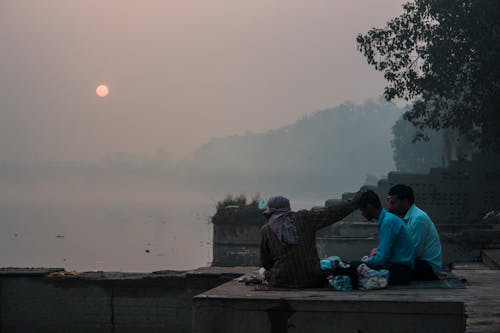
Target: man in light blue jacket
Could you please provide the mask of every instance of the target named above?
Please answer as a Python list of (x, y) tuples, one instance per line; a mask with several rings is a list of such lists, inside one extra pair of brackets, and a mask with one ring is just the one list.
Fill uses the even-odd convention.
[(376, 220), (379, 231), (379, 237), (378, 248), (376, 254), (365, 261), (351, 261), (349, 267), (340, 267), (335, 268), (334, 275), (349, 275), (353, 288), (357, 289), (359, 284), (357, 268), (364, 263), (369, 267), (376, 270), (385, 269), (389, 271), (389, 278), (388, 282), (390, 285), (407, 284), (413, 278), (414, 252), (414, 248), (411, 237), (402, 219), (395, 215), (387, 211), (382, 206), (379, 197), (374, 191), (368, 190), (363, 193), (357, 202), (359, 209), (364, 217), (368, 220)]
[(371, 191), (366, 191), (361, 197), (358, 203), (360, 210), (364, 217), (370, 220), (377, 220), (379, 231), (379, 240), (376, 254), (368, 259), (365, 263), (370, 267), (376, 269), (388, 269), (390, 274), (389, 277), (389, 284), (406, 284), (411, 280), (414, 261), (414, 249), (411, 238), (402, 220), (398, 217), (382, 208), (379, 198), (375, 192)]
[(403, 218), (410, 234), (415, 248), (415, 258), (414, 279), (421, 280), (434, 280), (438, 279), (442, 266), (442, 250), (439, 235), (434, 224), (427, 213), (417, 207), (414, 203), (414, 194), (412, 188), (406, 185), (399, 184), (392, 187), (389, 191), (387, 199), (387, 206), (389, 211)]

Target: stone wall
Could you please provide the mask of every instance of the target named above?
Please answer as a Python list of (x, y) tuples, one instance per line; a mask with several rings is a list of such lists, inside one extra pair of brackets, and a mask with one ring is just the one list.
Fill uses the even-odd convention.
[[(481, 261), (481, 250), (488, 249), (495, 249), (500, 248), (500, 224), (472, 224), (448, 225), (438, 224), (437, 227), (440, 236), (443, 254), (443, 263), (446, 267), (455, 262), (474, 261)], [(361, 223), (341, 222), (339, 226), (334, 226), (317, 237), (317, 247), (320, 258), (336, 255), (346, 260), (359, 260), (363, 256), (368, 254), (369, 250), (377, 246), (378, 240), (378, 233), (374, 223)]]
[[(406, 184), (414, 188), (417, 205), (428, 212), (438, 228), (443, 246), (444, 263), (448, 264), (457, 261), (480, 260), (480, 249), (500, 247), (500, 225), (486, 224), (482, 218), (486, 213), (500, 208), (500, 158), (492, 156), (474, 156), (472, 161), (451, 161), (449, 168), (434, 168), (427, 174), (409, 174), (394, 172), (389, 173), (387, 179), (379, 181), (377, 186), (369, 187), (378, 193), (384, 206), (389, 188), (399, 183)], [(257, 209), (248, 207), (222, 210), (213, 217), (214, 231), (214, 265), (219, 266), (248, 265), (255, 266), (259, 265), (259, 247), (260, 238), (259, 231), (265, 220)], [(378, 232), (375, 224), (366, 223), (360, 213), (356, 211), (341, 222), (318, 232), (318, 251), (321, 257), (331, 255), (338, 255), (345, 258), (357, 260), (377, 244)], [(325, 202), (326, 207), (340, 201), (340, 199), (330, 199)], [(353, 193), (344, 193), (342, 200), (350, 198)]]
[(215, 287), (247, 272), (248, 268), (239, 267), (223, 269), (212, 267), (183, 272), (175, 271), (166, 271), (149, 274), (101, 272), (94, 273), (90, 272), (73, 274), (59, 270), (35, 269), (0, 269), (0, 332), (172, 332), (192, 332), (192, 296)]
[(436, 224), (467, 224), (480, 222), (485, 213), (500, 208), (500, 159), (497, 155), (493, 156), (483, 155), (474, 155), (471, 161), (451, 161), (448, 168), (434, 168), (427, 174), (410, 174), (395, 172), (389, 173), (387, 179), (378, 182), (378, 186), (373, 188), (379, 195), (384, 202), (390, 187), (400, 183), (408, 185), (413, 188), (417, 205), (428, 213)]
[(222, 209), (218, 211), (212, 218), (212, 222), (214, 226), (213, 245), (213, 266), (255, 266), (259, 265), (259, 255), (260, 229), (266, 221), (259, 210), (252, 206), (247, 207)]

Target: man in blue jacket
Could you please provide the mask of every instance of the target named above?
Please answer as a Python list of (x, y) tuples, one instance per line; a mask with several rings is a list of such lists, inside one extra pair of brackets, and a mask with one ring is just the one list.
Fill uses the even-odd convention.
[(412, 239), (415, 249), (415, 259), (414, 278), (418, 280), (434, 280), (438, 279), (442, 266), (442, 250), (439, 235), (434, 224), (427, 213), (417, 207), (414, 203), (414, 194), (412, 188), (406, 185), (399, 184), (392, 187), (389, 191), (387, 199), (387, 206), (389, 211), (403, 218)]
[[(376, 254), (365, 261), (364, 263), (371, 268), (376, 270), (385, 269), (389, 270), (389, 279), (388, 283), (391, 285), (406, 284), (412, 280), (414, 260), (414, 249), (412, 241), (407, 229), (401, 219), (395, 215), (383, 209), (379, 197), (375, 192), (368, 190), (362, 194), (358, 202), (359, 208), (364, 217), (368, 220), (376, 219), (379, 231), (379, 237), (378, 248)], [(358, 287), (357, 267), (364, 262), (358, 261), (352, 261), (349, 268), (336, 268), (333, 275), (349, 275), (354, 289)]]
[(361, 197), (359, 203), (359, 208), (363, 215), (368, 220), (377, 219), (379, 234), (379, 240), (376, 254), (368, 259), (365, 263), (370, 267), (376, 269), (384, 268), (389, 270), (390, 274), (389, 279), (389, 284), (406, 284), (412, 279), (414, 260), (414, 249), (412, 241), (403, 221), (395, 215), (383, 209), (378, 195), (372, 191), (366, 191)]

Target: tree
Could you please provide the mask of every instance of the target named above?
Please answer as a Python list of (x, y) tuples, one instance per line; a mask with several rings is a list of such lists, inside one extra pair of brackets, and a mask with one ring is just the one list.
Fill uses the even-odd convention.
[(398, 98), (413, 102), (412, 106), (403, 116), (418, 129), (414, 140), (429, 139), (421, 132), (426, 128), (437, 130), (448, 128), (457, 130), (461, 135), (467, 135), (479, 148), (499, 150), (500, 128), (500, 32), (500, 0), (414, 0), (403, 5), (403, 14), (387, 22), (384, 28), (373, 28), (365, 34), (360, 34), (357, 38), (358, 50), (363, 53), (370, 65), (383, 72), (388, 84), (383, 94), (388, 101)]
[(431, 167), (436, 167), (443, 166), (443, 151), (444, 146), (443, 135), (435, 131), (427, 130), (424, 134), (431, 139), (428, 141), (413, 142), (413, 138), (416, 130), (411, 123), (401, 117), (396, 122), (392, 128), (393, 138), (391, 142), (393, 150), (393, 156), (397, 171), (416, 173), (423, 173), (428, 172)]

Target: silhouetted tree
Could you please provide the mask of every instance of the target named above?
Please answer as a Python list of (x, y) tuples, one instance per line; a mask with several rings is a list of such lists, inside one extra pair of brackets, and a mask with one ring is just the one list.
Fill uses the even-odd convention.
[(426, 128), (437, 130), (445, 128), (457, 129), (460, 134), (467, 134), (480, 148), (499, 150), (500, 124), (500, 0), (415, 0), (404, 4), (404, 14), (387, 22), (385, 28), (374, 28), (357, 37), (358, 48), (376, 69), (383, 72), (388, 83), (384, 93), (387, 100), (398, 98), (414, 102), (410, 110), (403, 116), (419, 130), (414, 137), (418, 140), (426, 137), (421, 131)]
[(391, 142), (393, 150), (393, 156), (396, 167), (398, 171), (417, 173), (422, 173), (426, 172), (432, 167), (442, 166), (444, 157), (444, 144), (442, 135), (435, 131), (427, 131), (426, 134), (430, 140), (425, 141), (413, 142), (416, 131), (415, 127), (408, 121), (401, 117), (396, 122), (392, 128), (393, 138)]

